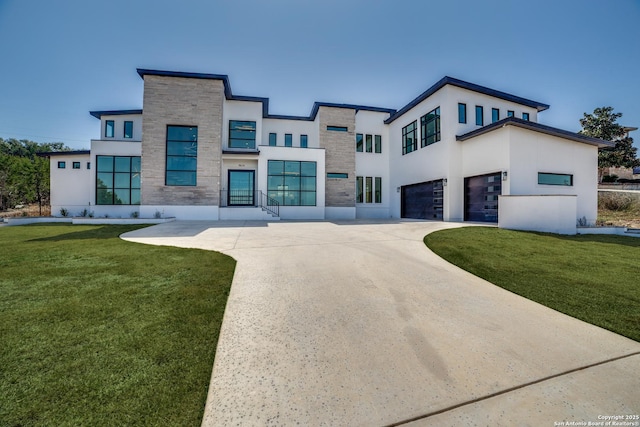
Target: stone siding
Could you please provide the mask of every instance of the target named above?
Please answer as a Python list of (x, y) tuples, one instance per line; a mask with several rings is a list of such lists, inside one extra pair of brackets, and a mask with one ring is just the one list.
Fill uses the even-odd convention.
[[(355, 110), (351, 109), (330, 107), (319, 107), (319, 142), (320, 148), (325, 148), (325, 167), (327, 173), (348, 173), (348, 179), (328, 179), (324, 177), (326, 183), (325, 192), (325, 207), (355, 207)], [(328, 131), (326, 126), (338, 126), (347, 127), (348, 132), (334, 131)]]
[[(141, 200), (142, 205), (196, 205), (215, 206), (219, 205), (221, 160), (222, 114), (224, 95), (224, 89), (222, 80), (188, 78), (146, 75), (144, 79), (142, 157), (141, 185), (142, 189)], [(167, 125), (198, 126), (197, 176), (197, 186), (166, 186), (165, 182)]]

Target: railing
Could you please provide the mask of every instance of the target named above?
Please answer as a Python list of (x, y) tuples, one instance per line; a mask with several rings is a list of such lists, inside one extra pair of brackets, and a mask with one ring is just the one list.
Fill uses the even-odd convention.
[(272, 198), (268, 197), (268, 195), (259, 190), (230, 190), (232, 191), (222, 190), (220, 194), (220, 207), (259, 207), (275, 216), (279, 216), (279, 202)]

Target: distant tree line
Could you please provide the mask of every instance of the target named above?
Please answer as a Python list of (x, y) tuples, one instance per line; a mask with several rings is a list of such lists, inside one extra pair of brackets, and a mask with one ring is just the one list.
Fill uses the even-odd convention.
[(50, 167), (49, 158), (37, 155), (41, 153), (67, 151), (72, 151), (61, 142), (49, 143), (40, 143), (28, 140), (6, 139), (0, 138), (0, 211), (15, 207), (16, 205), (38, 203), (41, 214), (42, 206), (49, 205), (50, 189)]

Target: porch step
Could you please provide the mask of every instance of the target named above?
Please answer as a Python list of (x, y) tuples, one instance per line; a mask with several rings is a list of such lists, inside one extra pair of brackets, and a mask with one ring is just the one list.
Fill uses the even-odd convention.
[(220, 220), (251, 220), (274, 221), (279, 221), (281, 217), (274, 215), (260, 207), (221, 207), (219, 210), (219, 216)]

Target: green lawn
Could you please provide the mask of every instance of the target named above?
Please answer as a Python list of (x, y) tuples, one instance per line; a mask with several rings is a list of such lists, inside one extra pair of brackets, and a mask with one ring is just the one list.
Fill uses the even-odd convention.
[(201, 422), (219, 331), (235, 265), (235, 260), (222, 254), (200, 250), (150, 246), (122, 241), (117, 236), (141, 226), (80, 226), (50, 224), (0, 228), (0, 426), (76, 426), (167, 425), (194, 426)]
[(520, 232), (486, 227), (466, 227), (435, 232), (425, 237), (424, 242), (434, 252), (448, 261), (503, 288), (561, 312), (636, 340), (640, 342), (640, 238), (598, 235), (564, 236), (539, 233)]

